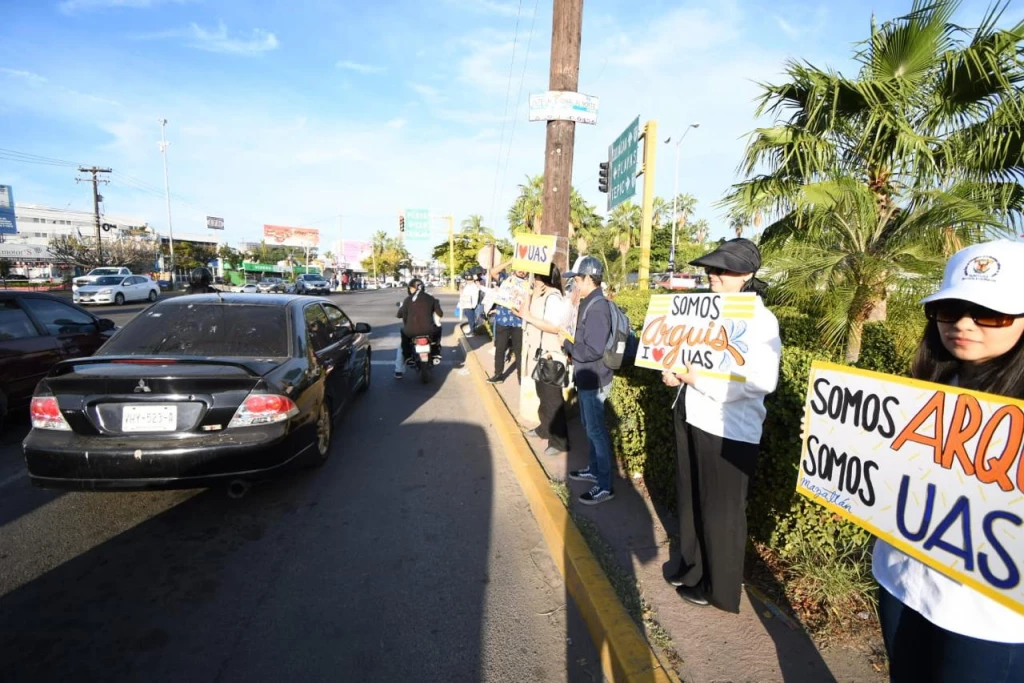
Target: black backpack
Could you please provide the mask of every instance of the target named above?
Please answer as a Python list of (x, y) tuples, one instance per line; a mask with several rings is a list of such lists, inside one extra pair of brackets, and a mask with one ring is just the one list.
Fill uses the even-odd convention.
[[(606, 366), (613, 370), (618, 370), (634, 366), (639, 341), (625, 313), (622, 308), (605, 298), (610, 313), (611, 329), (606, 345), (603, 359)], [(584, 310), (578, 325), (582, 325), (593, 303)]]

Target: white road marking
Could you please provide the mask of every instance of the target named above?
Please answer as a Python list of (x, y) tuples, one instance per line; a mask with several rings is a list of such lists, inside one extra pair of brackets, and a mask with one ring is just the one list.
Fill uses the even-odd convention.
[(27, 477), (27, 473), (23, 471), (20, 471), (0, 481), (0, 488), (3, 488), (20, 480)]

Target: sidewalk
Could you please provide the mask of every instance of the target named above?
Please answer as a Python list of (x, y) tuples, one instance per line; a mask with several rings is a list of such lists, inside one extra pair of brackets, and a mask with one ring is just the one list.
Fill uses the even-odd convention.
[[(587, 466), (587, 440), (574, 408), (570, 410), (570, 452), (568, 456), (544, 457), (545, 441), (532, 438), (528, 443), (550, 479), (568, 486), (570, 509), (595, 552), (606, 565), (610, 578), (634, 618), (644, 618), (649, 639), (663, 652), (686, 683), (804, 683), (831, 682), (881, 683), (886, 678), (874, 670), (865, 652), (839, 647), (819, 650), (800, 626), (772, 605), (761, 601), (750, 587), (743, 591), (740, 615), (733, 615), (710, 607), (702, 608), (685, 603), (663, 579), (663, 565), (669, 561), (670, 542), (666, 527), (675, 535), (675, 521), (668, 512), (656, 509), (635, 484), (616, 473), (614, 500), (594, 507), (580, 505), (576, 499), (590, 484), (568, 481), (567, 471)], [(494, 347), (486, 333), (463, 339), (489, 374), (493, 371)], [(514, 371), (503, 383), (493, 386), (512, 415), (518, 422), (519, 386)]]

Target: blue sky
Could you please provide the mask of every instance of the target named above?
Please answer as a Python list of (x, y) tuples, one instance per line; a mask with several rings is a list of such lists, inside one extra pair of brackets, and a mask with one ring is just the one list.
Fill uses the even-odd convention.
[[(227, 240), (260, 239), (263, 223), (318, 227), (325, 240), (367, 238), (375, 229), (396, 230), (399, 209), (420, 207), (462, 218), (477, 212), (500, 234), (507, 232), (505, 214), (525, 176), (543, 171), (544, 125), (527, 121), (527, 96), (547, 89), (552, 0), (433, 0), (369, 3), (344, 0), (6, 0), (0, 48), (0, 148), (115, 169), (114, 182), (103, 190), (106, 212), (137, 214), (159, 229), (166, 228), (158, 119), (166, 118), (175, 232), (205, 233), (205, 214), (225, 217)], [(724, 220), (712, 205), (735, 180), (745, 137), (758, 123), (752, 116), (758, 81), (777, 81), (785, 59), (798, 58), (850, 72), (852, 45), (867, 36), (872, 10), (883, 20), (906, 12), (911, 1), (756, 2), (735, 0), (649, 1), (586, 0), (579, 91), (601, 98), (598, 126), (577, 126), (574, 184), (588, 200), (603, 208), (606, 198), (597, 191), (597, 167), (613, 138), (635, 117), (658, 120), (662, 140), (699, 120), (681, 146), (680, 189), (699, 198), (697, 216), (710, 219), (715, 237), (725, 234)], [(70, 168), (0, 161), (0, 183), (13, 185), (17, 201), (90, 210), (91, 193)], [(667, 198), (673, 189), (673, 147), (660, 145), (656, 191)], [(957, 18), (962, 25), (975, 25), (988, 3), (965, 1)], [(1021, 7), (1012, 7), (1004, 22), (1021, 17)]]

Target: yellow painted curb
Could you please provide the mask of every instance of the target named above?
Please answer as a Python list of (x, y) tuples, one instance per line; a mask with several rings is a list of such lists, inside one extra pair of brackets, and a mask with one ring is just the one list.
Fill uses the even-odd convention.
[(571, 517), (568, 510), (551, 488), (550, 481), (495, 388), (485, 383), (486, 372), (460, 331), (459, 338), (467, 357), (473, 357), (474, 362), (468, 364), (479, 395), (494, 426), (510, 463), (545, 539), (552, 557), (562, 574), (569, 592), (578, 607), (601, 657), (602, 671), (607, 680), (634, 683), (679, 683), (680, 679), (671, 669), (664, 667), (618, 598), (610, 582)]

